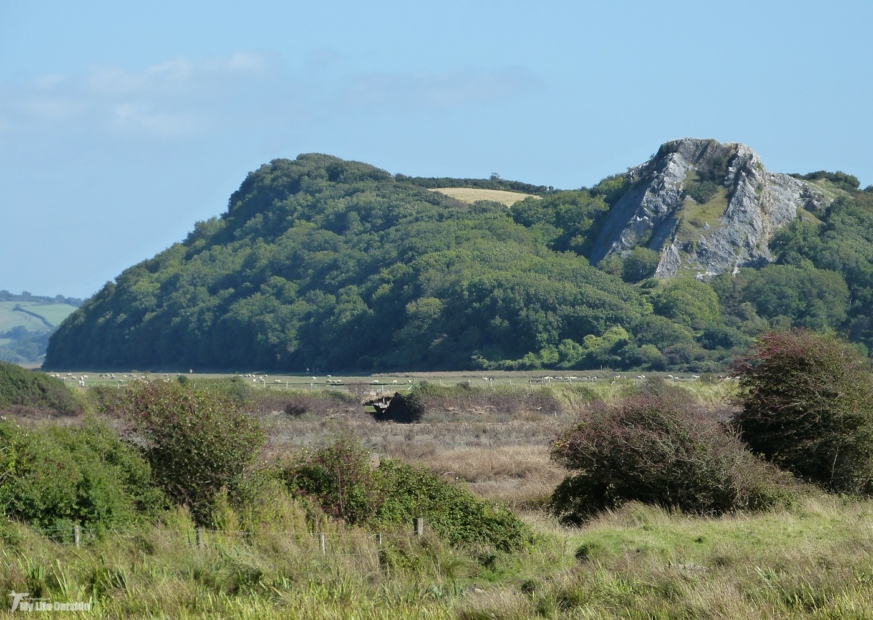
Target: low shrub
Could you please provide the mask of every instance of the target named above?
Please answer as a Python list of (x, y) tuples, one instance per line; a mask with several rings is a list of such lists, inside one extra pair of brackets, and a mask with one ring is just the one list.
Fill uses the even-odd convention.
[(319, 449), (300, 453), (293, 464), (285, 470), (284, 478), (291, 491), (314, 500), (327, 515), (354, 525), (366, 523), (372, 520), (378, 508), (384, 500), (384, 479), (371, 467), (369, 453), (352, 437), (343, 435), (332, 443)]
[(81, 412), (80, 404), (73, 393), (60, 380), (41, 372), (33, 372), (11, 363), (0, 362), (0, 408), (11, 405), (18, 405), (52, 410), (65, 415), (71, 415)]
[(98, 422), (88, 420), (80, 427), (43, 426), (24, 430), (6, 419), (0, 422), (0, 504), (5, 515), (44, 528), (66, 528), (74, 523), (92, 528), (124, 526), (164, 505), (163, 495), (151, 482), (149, 465), (134, 447), (122, 442), (114, 432)]
[(309, 413), (323, 415), (332, 415), (351, 412), (359, 410), (359, 402), (353, 395), (335, 390), (300, 391), (294, 390), (267, 390), (255, 394), (248, 400), (241, 405), (244, 410), (259, 415), (268, 415), (272, 413), (282, 411), (294, 417)]
[(242, 406), (256, 399), (259, 393), (258, 389), (251, 383), (241, 376), (223, 377), (207, 379), (199, 379), (195, 382), (190, 380), (184, 375), (178, 375), (176, 381), (183, 385), (196, 383), (199, 388), (204, 391), (214, 395), (233, 400), (237, 405)]
[(763, 509), (791, 498), (790, 478), (760, 461), (744, 449), (744, 445), (717, 421), (680, 398), (640, 395), (611, 406), (594, 406), (579, 424), (561, 434), (551, 445), (552, 459), (575, 473), (564, 480), (554, 492), (550, 505), (552, 512), (568, 523), (580, 523), (600, 511), (617, 507), (626, 502), (633, 501), (679, 508), (685, 512), (716, 515), (743, 509)]
[(378, 470), (384, 479), (385, 499), (376, 513), (377, 520), (384, 523), (409, 524), (414, 517), (424, 517), (428, 527), (454, 545), (476, 543), (491, 545), (502, 551), (510, 551), (524, 547), (532, 541), (532, 532), (513, 512), (499, 505), (476, 498), (466, 487), (451, 483), (423, 467), (416, 467), (391, 459), (382, 461)]
[(294, 397), (287, 401), (284, 406), (283, 411), (290, 416), (297, 417), (304, 415), (310, 410), (308, 400), (300, 396)]
[(466, 487), (453, 484), (424, 468), (407, 465), (395, 460), (383, 459), (377, 468), (373, 466), (369, 454), (355, 439), (345, 436), (318, 450), (303, 453), (283, 473), (288, 488), (297, 495), (315, 501), (325, 513), (355, 525), (373, 526), (410, 525), (414, 517), (423, 517), (429, 529), (453, 545), (479, 543), (507, 551), (523, 547), (531, 541), (531, 530), (510, 511), (498, 505), (478, 499)]
[(668, 403), (675, 408), (682, 410), (690, 410), (695, 406), (696, 400), (692, 392), (676, 384), (666, 381), (660, 377), (650, 377), (639, 383), (635, 382), (628, 383), (621, 386), (619, 392), (623, 398), (636, 398), (641, 397), (654, 399), (664, 404)]
[(692, 198), (696, 202), (700, 204), (704, 204), (714, 197), (718, 190), (718, 186), (715, 182), (709, 181), (703, 181), (699, 182), (687, 182), (684, 189), (686, 195)]

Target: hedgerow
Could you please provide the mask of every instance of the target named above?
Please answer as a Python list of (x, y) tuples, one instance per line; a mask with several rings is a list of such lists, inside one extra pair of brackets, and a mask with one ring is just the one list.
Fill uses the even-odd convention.
[(71, 391), (67, 389), (63, 382), (44, 373), (29, 371), (15, 364), (0, 362), (0, 408), (12, 405), (17, 405), (49, 409), (62, 414), (71, 415), (81, 411), (81, 406)]

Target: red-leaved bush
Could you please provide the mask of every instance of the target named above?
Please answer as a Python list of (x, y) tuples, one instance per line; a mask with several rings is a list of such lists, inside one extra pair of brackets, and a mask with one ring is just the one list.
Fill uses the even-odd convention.
[(771, 332), (762, 336), (755, 350), (734, 368), (742, 390), (742, 410), (734, 419), (735, 426), (752, 451), (805, 480), (816, 483), (831, 491), (869, 494), (873, 489), (873, 376), (869, 362), (856, 349), (832, 336), (803, 330)]

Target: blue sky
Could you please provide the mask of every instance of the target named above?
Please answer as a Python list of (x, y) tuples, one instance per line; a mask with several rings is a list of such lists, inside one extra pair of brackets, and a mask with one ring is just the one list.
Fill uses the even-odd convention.
[(645, 160), (664, 141), (689, 136), (748, 143), (773, 171), (844, 170), (873, 185), (873, 79), (872, 2), (804, 2), (498, 2), (245, 2), (0, 0), (0, 290), (88, 297), (126, 268), (184, 238), (195, 222), (222, 213), (247, 172), (272, 159), (319, 151), (409, 175), (486, 177), (495, 171), (505, 178), (575, 189)]

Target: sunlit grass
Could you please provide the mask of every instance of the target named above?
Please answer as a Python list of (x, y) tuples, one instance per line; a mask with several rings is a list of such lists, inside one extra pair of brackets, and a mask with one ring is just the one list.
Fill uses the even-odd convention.
[(453, 549), (431, 536), (416, 540), (406, 532), (386, 533), (382, 549), (393, 549), (393, 563), (380, 562), (380, 548), (370, 532), (327, 525), (328, 551), (323, 555), (311, 531), (261, 531), (248, 536), (234, 531), (205, 532), (201, 548), (196, 546), (193, 527), (185, 512), (172, 512), (159, 524), (85, 540), (81, 548), (56, 543), (22, 525), (4, 524), (0, 541), (0, 588), (58, 601), (93, 601), (90, 617), (365, 618), (869, 618), (873, 609), (873, 503), (811, 493), (792, 508), (749, 515), (741, 514), (709, 519), (689, 516), (654, 507), (631, 504), (598, 518), (582, 528), (565, 528), (538, 511), (524, 517), (539, 534), (535, 546), (515, 554), (483, 553), (484, 549)]
[(540, 197), (519, 192), (473, 188), (459, 187), (457, 188), (441, 188), (431, 189), (430, 191), (437, 192), (468, 203), (484, 200), (496, 202), (509, 206), (526, 198), (531, 197), (539, 198)]

